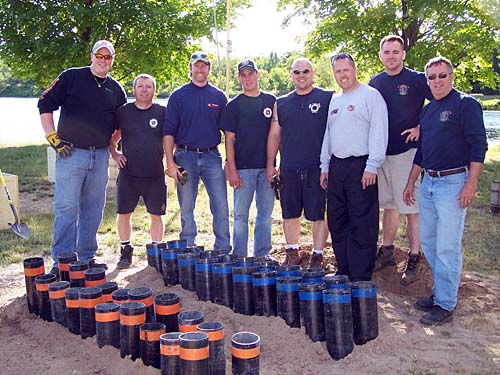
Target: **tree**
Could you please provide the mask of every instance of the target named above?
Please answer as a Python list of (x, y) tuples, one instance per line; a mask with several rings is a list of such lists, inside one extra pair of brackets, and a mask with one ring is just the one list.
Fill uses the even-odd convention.
[(342, 50), (351, 53), (355, 56), (360, 71), (366, 71), (372, 74), (382, 69), (377, 57), (380, 39), (387, 34), (397, 34), (403, 37), (407, 54), (406, 65), (421, 71), (429, 59), (437, 55), (447, 56), (456, 66), (456, 86), (469, 91), (472, 82), (480, 82), (483, 87), (496, 87), (499, 77), (491, 68), (493, 52), (500, 40), (500, 28), (498, 20), (498, 0), (436, 0), (432, 1), (418, 0), (389, 0), (381, 1), (359, 0), (279, 0), (280, 10), (289, 4), (293, 10), (284, 23), (296, 16), (317, 26), (308, 36), (306, 47), (307, 52), (317, 56), (327, 53), (331, 54)]
[[(188, 69), (187, 57), (197, 47), (194, 43), (204, 36), (211, 38), (213, 29), (223, 29), (226, 18), (226, 1), (179, 0), (173, 1), (151, 0), (41, 0), (34, 1), (22, 0), (0, 0), (0, 57), (18, 78), (32, 78), (39, 86), (44, 87), (63, 70), (69, 67), (88, 65), (91, 47), (96, 40), (107, 39), (114, 43), (117, 53), (112, 75), (123, 82), (142, 72), (150, 73), (161, 83), (169, 80), (176, 75), (185, 75)], [(233, 10), (248, 4), (248, 0), (233, 0)]]

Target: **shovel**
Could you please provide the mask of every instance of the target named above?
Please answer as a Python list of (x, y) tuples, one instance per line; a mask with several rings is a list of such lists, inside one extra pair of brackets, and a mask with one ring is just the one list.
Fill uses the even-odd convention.
[(19, 223), (19, 218), (13, 201), (8, 190), (2, 171), (0, 169), (0, 181), (3, 186), (9, 202), (12, 211), (14, 216), (15, 222), (12, 224), (8, 223), (11, 225), (11, 230), (17, 235), (27, 240), (30, 236), (30, 231), (26, 224)]

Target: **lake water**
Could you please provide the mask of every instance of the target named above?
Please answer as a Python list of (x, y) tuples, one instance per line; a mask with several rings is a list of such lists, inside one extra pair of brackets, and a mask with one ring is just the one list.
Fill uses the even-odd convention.
[[(38, 98), (0, 98), (0, 145), (33, 144), (44, 143), (46, 142), (40, 122), (37, 104)], [(485, 124), (489, 145), (500, 145), (500, 111), (485, 111), (484, 115)], [(166, 99), (161, 99), (156, 102), (166, 106)], [(56, 111), (55, 117), (57, 123), (58, 114)]]

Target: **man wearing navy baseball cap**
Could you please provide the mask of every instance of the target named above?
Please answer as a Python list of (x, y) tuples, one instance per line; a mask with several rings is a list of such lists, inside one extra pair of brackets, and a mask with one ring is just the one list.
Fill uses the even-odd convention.
[(266, 178), (266, 161), (267, 157), (266, 144), (271, 123), (273, 110), (276, 99), (272, 94), (260, 92), (259, 83), (260, 74), (255, 63), (251, 60), (243, 60), (238, 65), (238, 80), (242, 86), (243, 92), (229, 102), (222, 115), (220, 126), (225, 132), (226, 164), (226, 177), (234, 190), (234, 210), (233, 243), (234, 253), (245, 258), (248, 250), (249, 210), (255, 194), (257, 213), (255, 220), (253, 242), (253, 256), (258, 257), (267, 256), (272, 247), (271, 236), (272, 213), (274, 205), (274, 198), (272, 189)]

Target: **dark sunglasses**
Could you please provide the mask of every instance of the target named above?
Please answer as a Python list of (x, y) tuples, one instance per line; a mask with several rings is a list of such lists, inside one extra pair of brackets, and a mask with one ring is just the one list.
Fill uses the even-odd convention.
[(191, 59), (205, 59), (209, 56), (205, 53), (200, 53), (202, 54), (195, 53), (191, 55)]
[(440, 79), (444, 79), (449, 75), (453, 74), (453, 72), (446, 72), (448, 73), (443, 72), (438, 74), (434, 74), (427, 76), (428, 81), (429, 80), (434, 80), (439, 77)]
[(332, 55), (331, 61), (332, 66), (334, 62), (340, 59), (348, 59), (354, 62), (354, 60), (352, 56), (348, 53), (342, 52), (333, 56)]
[(104, 60), (108, 61), (113, 59), (113, 56), (111, 55), (105, 55), (98, 53), (93, 55), (95, 56), (95, 58), (99, 60), (105, 59)]
[(303, 74), (307, 74), (311, 72), (311, 69), (306, 69), (308, 68), (301, 70), (293, 70), (293, 74), (298, 75)]

